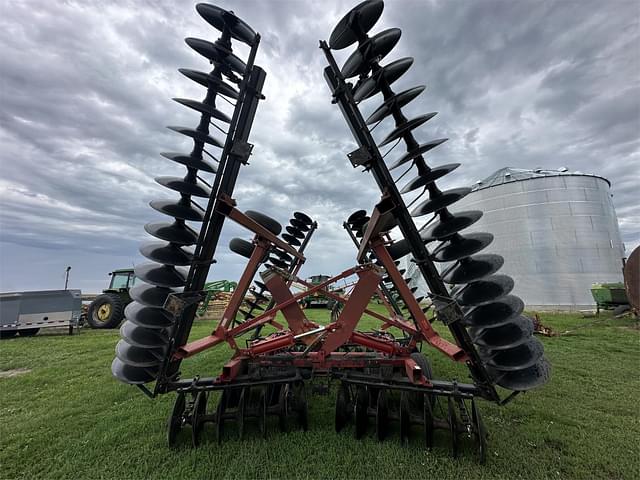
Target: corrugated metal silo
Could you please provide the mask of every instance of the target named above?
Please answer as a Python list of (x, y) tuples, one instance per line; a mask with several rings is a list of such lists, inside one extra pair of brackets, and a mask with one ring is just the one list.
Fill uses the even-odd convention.
[(527, 170), (504, 168), (476, 184), (472, 193), (455, 205), (456, 210), (478, 209), (484, 212), (483, 219), (463, 232), (482, 231), (493, 233), (495, 240), (483, 253), (495, 252), (505, 257), (505, 264), (501, 271), (513, 277), (516, 283), (514, 293), (522, 298), (530, 309), (579, 309), (595, 306), (589, 289), (593, 283), (622, 281), (622, 261), (624, 250), (610, 192), (610, 183), (602, 177), (563, 170)]

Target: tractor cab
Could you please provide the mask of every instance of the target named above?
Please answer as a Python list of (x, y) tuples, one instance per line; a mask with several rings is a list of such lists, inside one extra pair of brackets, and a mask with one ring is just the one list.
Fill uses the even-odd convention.
[(135, 285), (136, 277), (135, 277), (133, 269), (119, 269), (109, 273), (111, 280), (108, 289), (104, 290), (103, 293), (113, 292), (117, 293), (124, 292), (128, 292), (129, 289)]

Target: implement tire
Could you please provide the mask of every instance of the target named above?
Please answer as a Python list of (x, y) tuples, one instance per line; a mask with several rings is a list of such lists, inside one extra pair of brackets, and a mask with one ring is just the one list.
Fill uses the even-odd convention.
[(87, 321), (92, 328), (99, 329), (107, 329), (118, 328), (124, 317), (124, 303), (119, 295), (110, 293), (99, 295), (91, 304), (88, 310)]

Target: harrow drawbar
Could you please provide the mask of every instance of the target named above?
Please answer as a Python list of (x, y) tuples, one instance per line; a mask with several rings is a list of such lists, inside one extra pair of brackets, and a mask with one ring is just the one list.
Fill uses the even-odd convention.
[[(396, 92), (390, 88), (413, 65), (410, 57), (379, 65), (401, 39), (401, 29), (393, 28), (368, 36), (384, 9), (382, 0), (368, 0), (356, 6), (338, 24), (327, 42), (319, 43), (328, 63), (324, 73), (335, 103), (339, 106), (359, 148), (347, 156), (353, 165), (372, 173), (382, 195), (371, 211), (357, 209), (343, 224), (356, 249), (357, 264), (315, 286), (297, 276), (305, 261), (305, 250), (318, 226), (311, 216), (294, 210), (286, 227), (262, 212), (240, 210), (233, 196), (234, 186), (254, 147), (248, 142), (266, 73), (254, 63), (261, 36), (233, 13), (205, 3), (196, 7), (199, 14), (222, 35), (214, 42), (189, 37), (185, 43), (214, 66), (210, 73), (181, 68), (181, 73), (206, 89), (204, 100), (173, 99), (201, 116), (196, 128), (168, 127), (194, 141), (191, 153), (163, 153), (164, 157), (187, 168), (186, 174), (155, 179), (180, 199), (151, 201), (152, 208), (173, 221), (148, 223), (144, 229), (158, 240), (141, 246), (141, 254), (151, 261), (134, 269), (141, 283), (132, 289), (111, 373), (123, 382), (137, 386), (150, 397), (173, 392), (176, 399), (168, 421), (168, 444), (176, 445), (182, 432), (190, 432), (192, 446), (200, 446), (207, 423), (214, 426), (218, 442), (234, 434), (242, 439), (249, 430), (267, 436), (274, 417), (280, 430), (309, 427), (308, 392), (336, 392), (334, 425), (337, 433), (351, 427), (357, 439), (372, 431), (381, 442), (397, 430), (403, 445), (419, 431), (422, 444), (432, 449), (436, 430), (448, 431), (452, 455), (457, 456), (464, 443), (472, 443), (480, 461), (485, 462), (488, 436), (477, 405), (480, 399), (504, 405), (520, 393), (547, 383), (551, 371), (530, 320), (521, 315), (525, 304), (513, 294), (514, 280), (498, 272), (504, 263), (502, 256), (482, 252), (494, 239), (490, 233), (462, 233), (482, 217), (482, 211), (448, 211), (471, 191), (466, 187), (440, 190), (435, 183), (459, 167), (459, 163), (430, 167), (423, 158), (447, 139), (418, 142), (413, 134), (436, 115), (431, 112), (408, 120), (401, 110), (423, 92), (423, 85)], [(199, 303), (205, 298), (204, 286), (218, 246), (223, 225), (228, 219), (248, 231), (250, 238), (232, 238), (228, 249), (248, 261), (222, 316), (203, 339), (189, 339)], [(217, 376), (181, 377), (181, 362), (225, 342), (234, 353)], [(432, 353), (467, 367), (468, 383), (436, 378), (429, 359)], [(318, 294), (330, 298), (335, 305), (327, 322), (312, 321), (301, 307), (306, 296)], [(384, 100), (365, 121), (358, 105), (380, 94)], [(377, 142), (371, 132), (388, 119), (394, 122), (391, 131)], [(356, 45), (356, 49), (339, 68), (332, 52)], [(399, 144), (407, 149), (388, 166), (383, 159)], [(364, 315), (380, 323), (374, 330), (357, 328)], [(435, 327), (439, 321), (454, 340), (446, 340)], [(417, 176), (402, 186), (396, 185), (411, 171)], [(249, 50), (246, 57), (233, 50), (238, 43)], [(369, 306), (372, 298), (382, 303), (380, 309)], [(418, 276), (427, 293), (419, 295)], [(395, 177), (391, 172), (401, 167), (405, 172)], [(498, 386), (510, 392), (503, 398)], [(379, 148), (391, 148), (384, 156)], [(421, 226), (413, 221), (427, 218)]]

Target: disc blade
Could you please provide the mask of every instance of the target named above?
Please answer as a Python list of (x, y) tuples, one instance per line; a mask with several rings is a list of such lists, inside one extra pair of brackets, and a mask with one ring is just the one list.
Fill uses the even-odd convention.
[(489, 246), (495, 237), (489, 233), (471, 233), (464, 236), (458, 235), (454, 236), (449, 240), (442, 243), (433, 251), (432, 256), (433, 260), (439, 262), (448, 262), (458, 260), (478, 252)]
[(272, 256), (268, 258), (268, 261), (273, 265), (279, 268), (283, 269), (287, 269), (289, 268), (289, 264), (275, 257)]
[(291, 219), (290, 220), (290, 224), (294, 227), (301, 231), (306, 232), (310, 230), (310, 226), (309, 226), (301, 221), (294, 218), (293, 218)]
[(283, 251), (278, 250), (274, 250), (273, 253), (277, 255), (280, 259), (290, 263), (291, 262), (293, 261), (293, 257), (287, 253)]
[(165, 348), (145, 348), (134, 346), (121, 339), (116, 345), (116, 357), (121, 360), (124, 364), (136, 367), (156, 367), (160, 365), (164, 356)]
[[(427, 172), (420, 174), (405, 185), (400, 191), (401, 194), (405, 194), (422, 187), (425, 187), (457, 168), (461, 164), (456, 163), (454, 164), (448, 164), (436, 167)], [(408, 160), (413, 160), (414, 156)]]
[(250, 46), (254, 46), (256, 39), (256, 32), (246, 23), (231, 12), (210, 4), (201, 3), (196, 6), (196, 9), (203, 19), (219, 31), (224, 32), (226, 28), (232, 38), (245, 43)]
[(548, 361), (544, 357), (535, 364), (527, 368), (515, 371), (506, 372), (494, 371), (494, 373), (497, 378), (497, 384), (504, 388), (515, 391), (526, 391), (544, 385), (549, 381), (551, 374), (551, 367)]
[(493, 351), (511, 348), (527, 342), (534, 332), (534, 325), (532, 320), (522, 315), (520, 315), (513, 320), (500, 326), (494, 328), (468, 329), (474, 343), (484, 349)]
[(168, 159), (189, 167), (215, 174), (217, 171), (217, 167), (201, 158), (192, 157), (192, 156), (179, 153), (175, 152), (162, 152), (161, 155)]
[(184, 286), (186, 282), (187, 272), (181, 269), (165, 265), (160, 265), (156, 263), (144, 263), (134, 267), (135, 276), (147, 283), (158, 286), (172, 288)]
[(388, 99), (381, 105), (367, 118), (366, 122), (369, 126), (382, 120), (395, 111), (400, 109), (412, 101), (424, 91), (426, 87), (423, 85), (408, 89), (393, 96)]
[(157, 211), (166, 215), (179, 219), (191, 221), (202, 222), (203, 218), (203, 214), (190, 205), (185, 205), (182, 203), (169, 200), (154, 200), (149, 203), (150, 206)]
[(153, 329), (142, 327), (126, 320), (120, 328), (120, 334), (129, 344), (144, 348), (163, 348), (169, 343), (169, 337), (164, 329)]
[(387, 247), (388, 252), (393, 259), (396, 260), (407, 255), (410, 251), (410, 247), (406, 239), (402, 239)]
[(467, 211), (457, 212), (453, 215), (449, 215), (427, 228), (425, 235), (430, 238), (433, 238), (437, 240), (443, 240), (460, 231), (476, 223), (483, 215), (481, 211), (471, 210), (473, 211)]
[(128, 291), (130, 296), (134, 301), (146, 306), (155, 307), (163, 307), (168, 296), (173, 293), (178, 293), (178, 291), (170, 288), (162, 287), (158, 287), (143, 283), (138, 283)]
[[(367, 99), (379, 93), (383, 85), (389, 86), (397, 80), (410, 68), (413, 63), (414, 59), (410, 57), (405, 57), (390, 63), (373, 74), (364, 81), (358, 85), (353, 94), (353, 98), (357, 102)], [(390, 102), (395, 96), (385, 102)], [(417, 92), (416, 96), (421, 92)], [(409, 99), (405, 104), (408, 103)]]
[(354, 223), (355, 222), (360, 220), (361, 219), (366, 217), (368, 221), (368, 219), (366, 210), (357, 210), (348, 217), (347, 222), (348, 224), (353, 225)]
[(222, 142), (211, 136), (205, 133), (198, 130), (186, 127), (178, 126), (168, 126), (167, 128), (171, 130), (181, 134), (192, 138), (195, 140), (221, 148), (223, 147)]
[(397, 28), (390, 28), (378, 33), (361, 44), (358, 48), (346, 61), (341, 70), (342, 75), (347, 78), (368, 73), (371, 68), (371, 62), (380, 60), (386, 56), (393, 48), (399, 40), (401, 35), (401, 30)]
[(217, 44), (200, 39), (191, 37), (185, 39), (185, 42), (198, 53), (211, 61), (215, 63), (224, 65), (233, 71), (241, 75), (244, 75), (246, 68), (246, 64), (231, 52)]
[(149, 242), (142, 245), (139, 250), (142, 255), (152, 261), (166, 265), (179, 266), (189, 266), (193, 261), (193, 253), (184, 250), (178, 246), (169, 243), (161, 242)]
[(157, 372), (157, 368), (152, 368), (135, 367), (125, 364), (117, 357), (112, 361), (111, 369), (113, 376), (124, 383), (131, 384), (142, 384), (150, 382), (156, 378)]
[(481, 349), (479, 351), (481, 356), (488, 366), (495, 370), (504, 371), (513, 371), (525, 369), (534, 365), (543, 357), (544, 352), (544, 348), (541, 342), (536, 338), (530, 337), (528, 341), (512, 348), (486, 352)]
[(514, 286), (514, 282), (511, 277), (497, 274), (467, 284), (455, 297), (457, 302), (463, 306), (476, 306), (488, 303), (498, 299), (510, 293)]
[(519, 297), (512, 295), (508, 295), (494, 302), (474, 308), (465, 315), (464, 322), (467, 326), (479, 328), (491, 328), (500, 326), (512, 321), (522, 313), (524, 309), (524, 303)]
[(179, 72), (186, 76), (186, 77), (207, 88), (214, 88), (219, 94), (235, 100), (239, 98), (239, 92), (235, 89), (226, 83), (220, 78), (207, 73), (194, 70), (181, 68)]
[(298, 229), (291, 226), (286, 226), (286, 230), (289, 234), (294, 236), (299, 239), (303, 239), (305, 236), (303, 232)]
[(166, 176), (156, 177), (155, 181), (159, 184), (165, 187), (185, 195), (189, 195), (204, 198), (209, 198), (211, 191), (210, 189), (200, 182), (193, 182), (187, 181), (180, 177)]
[(125, 318), (129, 321), (144, 328), (161, 329), (168, 328), (174, 324), (174, 319), (167, 311), (162, 308), (146, 306), (137, 302), (130, 302), (125, 309)]
[(293, 215), (295, 219), (305, 224), (306, 225), (311, 226), (313, 223), (313, 221), (309, 216), (302, 212), (296, 211)]
[[(429, 184), (452, 171), (460, 165), (459, 163), (452, 163), (433, 168), (410, 181), (401, 191), (401, 194)], [(408, 162), (413, 160), (448, 140), (448, 138), (443, 138), (430, 141), (422, 144), (406, 153), (389, 167), (389, 171), (401, 166)], [(415, 183), (416, 185), (408, 188)]]
[(192, 229), (187, 226), (183, 223), (153, 222), (145, 225), (145, 231), (155, 237), (175, 244), (187, 246), (189, 245), (193, 245), (197, 242), (198, 234)]
[(471, 188), (467, 187), (460, 187), (443, 191), (436, 196), (422, 202), (411, 212), (411, 216), (417, 217), (437, 212), (453, 204), (463, 198), (471, 192)]
[(425, 123), (432, 118), (437, 115), (437, 112), (432, 112), (427, 114), (416, 117), (405, 122), (397, 126), (377, 147), (382, 147), (400, 138), (407, 133), (411, 131)]
[(293, 236), (287, 233), (283, 233), (285, 234), (282, 234), (282, 238), (290, 245), (295, 246), (300, 246), (301, 242)]
[[(482, 278), (497, 272), (502, 267), (504, 260), (502, 256), (494, 254), (482, 254), (466, 258), (451, 270), (442, 276), (443, 281), (449, 284), (465, 284)], [(434, 250), (434, 255), (437, 253)]]
[(361, 3), (348, 12), (338, 23), (332, 32), (329, 38), (329, 47), (336, 50), (347, 48), (358, 40), (359, 35), (366, 34), (375, 24), (380, 17), (384, 7), (384, 2), (381, 0), (368, 0)]
[(171, 99), (180, 104), (190, 108), (200, 113), (204, 114), (221, 121), (226, 123), (230, 123), (231, 119), (230, 117), (213, 106), (202, 102), (184, 98), (178, 98), (176, 97)]

